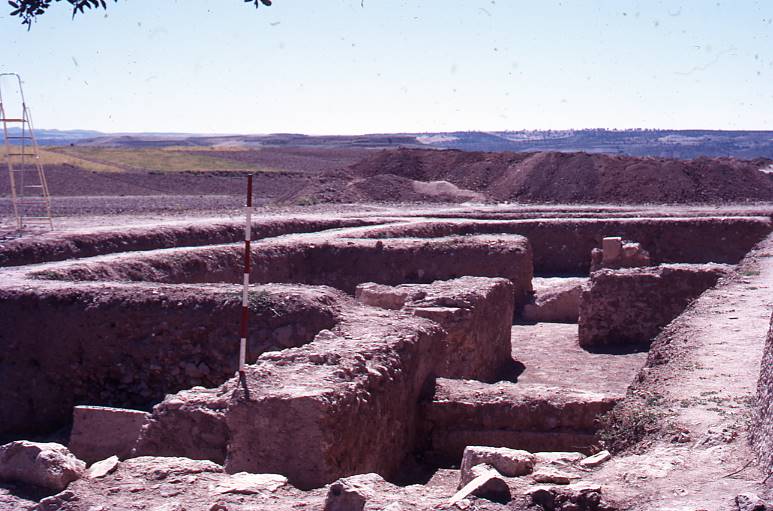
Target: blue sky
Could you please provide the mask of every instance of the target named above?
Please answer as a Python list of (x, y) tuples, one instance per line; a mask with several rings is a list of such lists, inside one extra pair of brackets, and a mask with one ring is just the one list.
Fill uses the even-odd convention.
[(773, 1), (486, 0), (346, 0), (275, 0), (273, 7), (257, 9), (241, 0), (120, 0), (107, 8), (71, 19), (68, 5), (55, 5), (28, 31), (0, 7), (1, 70), (21, 73), (38, 128), (81, 128), (115, 132), (158, 131), (213, 133), (253, 133), (292, 132), (317, 134), (475, 130), (598, 128), (644, 128), (773, 129)]

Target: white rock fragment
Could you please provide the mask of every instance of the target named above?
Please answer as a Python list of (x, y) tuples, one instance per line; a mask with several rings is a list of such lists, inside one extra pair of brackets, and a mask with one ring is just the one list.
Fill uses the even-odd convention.
[(266, 492), (273, 492), (289, 483), (288, 479), (282, 475), (274, 474), (253, 474), (244, 472), (240, 472), (232, 475), (225, 480), (220, 482), (213, 488), (213, 492), (219, 494), (233, 493), (236, 494), (256, 494)]
[(570, 474), (551, 468), (543, 468), (532, 473), (532, 477), (535, 482), (542, 483), (547, 483), (565, 485), (570, 484), (572, 477)]
[(597, 466), (605, 462), (611, 458), (611, 454), (606, 449), (596, 454), (588, 457), (579, 462), (581, 467), (588, 468), (592, 468)]
[(461, 489), (449, 500), (448, 504), (454, 506), (471, 496), (475, 496), (481, 498), (500, 503), (508, 503), (512, 498), (509, 488), (507, 484), (496, 469), (489, 468), (469, 482)]
[(118, 456), (114, 455), (108, 458), (93, 464), (89, 468), (87, 472), (87, 476), (92, 479), (101, 478), (113, 472), (117, 467), (120, 462), (119, 461)]
[(471, 472), (475, 465), (485, 464), (495, 469), (501, 474), (508, 477), (516, 477), (529, 474), (533, 470), (536, 460), (535, 456), (527, 451), (503, 448), (480, 446), (467, 446), (464, 451), (461, 467), (461, 476), (460, 487), (465, 485), (477, 476)]

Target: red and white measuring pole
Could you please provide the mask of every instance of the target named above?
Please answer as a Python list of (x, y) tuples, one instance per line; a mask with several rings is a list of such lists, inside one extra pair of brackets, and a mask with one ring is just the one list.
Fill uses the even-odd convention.
[(248, 298), (249, 283), (251, 262), (250, 252), (251, 230), (252, 202), (252, 187), (253, 176), (248, 174), (247, 181), (247, 203), (245, 209), (246, 222), (245, 229), (244, 260), (244, 265), (242, 303), (242, 309), (240, 331), (239, 368), (239, 373), (243, 375), (246, 361), (246, 350), (248, 331), (249, 305)]

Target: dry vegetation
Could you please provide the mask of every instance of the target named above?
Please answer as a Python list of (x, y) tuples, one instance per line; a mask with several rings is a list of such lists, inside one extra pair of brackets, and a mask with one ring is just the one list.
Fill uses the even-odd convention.
[[(118, 172), (135, 171), (168, 172), (247, 171), (256, 172), (274, 172), (278, 169), (208, 154), (213, 148), (166, 147), (162, 148), (114, 148), (92, 147), (50, 147), (39, 150), (41, 160), (44, 165), (71, 165), (95, 172)], [(237, 153), (243, 149), (228, 149)]]

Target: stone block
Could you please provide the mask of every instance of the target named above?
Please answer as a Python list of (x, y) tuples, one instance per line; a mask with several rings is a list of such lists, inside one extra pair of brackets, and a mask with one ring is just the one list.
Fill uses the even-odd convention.
[(582, 278), (533, 278), (534, 295), (531, 301), (524, 306), (521, 316), (526, 322), (544, 322), (577, 323), (579, 314), (579, 304), (583, 285), (587, 283), (588, 279)]
[(609, 263), (614, 262), (620, 259), (622, 255), (622, 249), (623, 241), (621, 237), (604, 237), (602, 241), (603, 259), (603, 263)]
[(363, 511), (368, 501), (374, 498), (380, 488), (388, 485), (378, 474), (370, 474), (362, 474), (340, 479), (330, 485), (325, 501), (323, 511)]
[(407, 290), (402, 290), (395, 287), (371, 283), (359, 284), (355, 290), (355, 297), (361, 304), (388, 309), (401, 309), (405, 304), (408, 294)]
[(20, 482), (58, 491), (64, 490), (69, 483), (82, 477), (86, 470), (86, 464), (74, 456), (65, 446), (55, 443), (38, 443), (21, 440), (13, 442), (0, 446), (0, 481), (15, 482)]
[(478, 465), (485, 464), (495, 469), (500, 473), (508, 477), (518, 477), (531, 473), (536, 461), (535, 456), (531, 453), (526, 451), (499, 447), (475, 446), (467, 446), (464, 451), (460, 470), (461, 474), (460, 487), (465, 485), (479, 474), (473, 474), (473, 468)]
[(575, 475), (550, 467), (546, 467), (535, 471), (532, 475), (532, 479), (537, 483), (566, 485), (570, 484), (574, 476)]
[(369, 283), (358, 286), (357, 292), (361, 299), (374, 304), (386, 304), (388, 308), (397, 303), (390, 298), (399, 295), (403, 310), (438, 323), (446, 332), (444, 343), (438, 345), (435, 357), (435, 368), (437, 376), (453, 378), (467, 378), (494, 382), (511, 362), (511, 350), (510, 333), (514, 308), (514, 285), (506, 279), (481, 277), (463, 277), (445, 281), (436, 281), (430, 284), (409, 284), (392, 287)]
[(502, 382), (491, 384), (468, 380), (441, 379), (437, 379), (435, 392), (432, 401), (424, 405), (424, 431), (429, 432), (429, 449), (427, 455), (439, 464), (457, 464), (467, 446), (504, 447), (532, 452), (545, 451), (562, 451), (588, 448), (596, 442), (597, 417), (608, 411), (625, 396), (623, 391), (616, 395), (574, 390), (568, 388), (543, 385)]
[(491, 501), (505, 504), (512, 500), (510, 489), (500, 473), (495, 468), (487, 468), (486, 470), (463, 486), (448, 502), (452, 506), (468, 497), (473, 496)]
[(140, 430), (151, 414), (137, 410), (96, 406), (76, 406), (73, 410), (73, 425), (69, 445), (70, 450), (79, 458), (89, 463), (93, 463), (110, 457), (114, 455), (121, 459), (127, 458), (133, 449), (140, 434)]
[(580, 461), (580, 466), (587, 468), (592, 468), (598, 466), (607, 461), (611, 458), (610, 451), (604, 450), (599, 452)]

